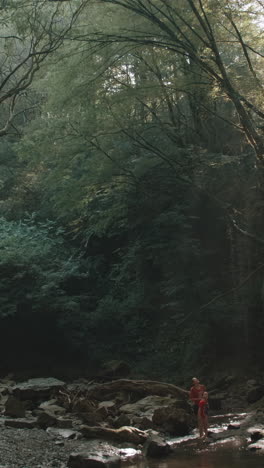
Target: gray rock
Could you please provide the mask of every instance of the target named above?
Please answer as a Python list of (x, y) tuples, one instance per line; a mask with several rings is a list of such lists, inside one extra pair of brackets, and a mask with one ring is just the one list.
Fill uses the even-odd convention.
[(46, 431), (50, 436), (57, 437), (65, 439), (76, 439), (77, 437), (77, 431), (72, 430), (68, 429), (63, 429), (51, 427), (48, 427)]
[(65, 383), (57, 379), (53, 378), (36, 378), (20, 383), (13, 387), (13, 391), (12, 392), (14, 396), (21, 400), (32, 400), (45, 399), (49, 398), (52, 392), (57, 392), (62, 389)]

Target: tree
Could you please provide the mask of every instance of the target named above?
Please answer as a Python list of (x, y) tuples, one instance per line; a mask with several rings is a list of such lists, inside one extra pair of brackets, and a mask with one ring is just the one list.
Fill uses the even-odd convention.
[(68, 38), (86, 2), (85, 1), (69, 2), (65, 6), (60, 3), (52, 5), (50, 1), (46, 0), (41, 1), (37, 0), (30, 2), (23, 0), (5, 2), (0, 11), (0, 25), (1, 29), (0, 44), (1, 48), (0, 59), (1, 63), (0, 82), (0, 105), (2, 110), (1, 115), (0, 136), (6, 135), (11, 126), (16, 131), (15, 124), (18, 118), (22, 116), (26, 119), (36, 106), (37, 101), (32, 99), (27, 92), (35, 78), (36, 74), (47, 60), (52, 55), (61, 47), (65, 39)]
[[(263, 57), (257, 47), (252, 45), (244, 38), (245, 30), (239, 30), (243, 26), (244, 18), (243, 13), (249, 8), (253, 9), (256, 4), (247, 1), (239, 2), (221, 2), (213, 0), (182, 0), (175, 5), (174, 2), (162, 0), (100, 0), (99, 4), (112, 4), (130, 11), (135, 16), (143, 18), (146, 23), (151, 23), (154, 29), (147, 33), (142, 29), (135, 29), (129, 33), (125, 29), (118, 34), (113, 34), (99, 31), (86, 39), (103, 43), (115, 41), (148, 45), (156, 49), (160, 48), (168, 50), (180, 56), (188, 62), (193, 62), (204, 72), (217, 90), (224, 93), (233, 104), (239, 118), (239, 125), (254, 149), (260, 170), (263, 166), (264, 142), (259, 122), (263, 120), (264, 114), (261, 108), (262, 104), (258, 96), (262, 92), (260, 72), (260, 62)], [(230, 70), (225, 58), (226, 44), (233, 43), (239, 56), (247, 66), (246, 80), (253, 78), (254, 84), (259, 90), (258, 94), (241, 92), (241, 82), (240, 77), (234, 75)]]

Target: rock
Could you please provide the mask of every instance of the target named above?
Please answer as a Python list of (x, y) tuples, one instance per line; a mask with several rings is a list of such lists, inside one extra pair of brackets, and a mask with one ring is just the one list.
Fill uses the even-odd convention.
[(114, 401), (103, 401), (98, 404), (98, 409), (102, 408), (106, 408), (109, 411), (114, 410), (116, 406), (116, 402)]
[(103, 421), (107, 418), (109, 413), (108, 412), (107, 408), (104, 406), (101, 407), (96, 409), (95, 413), (97, 418), (97, 420), (98, 422)]
[(136, 416), (132, 418), (133, 425), (138, 428), (144, 431), (144, 430), (151, 429), (153, 428), (153, 424), (152, 419), (149, 418), (145, 416), (141, 417), (138, 417)]
[(39, 407), (39, 408), (49, 412), (51, 414), (58, 415), (62, 415), (66, 413), (66, 409), (56, 404), (56, 399), (51, 399), (53, 400), (46, 401), (40, 404)]
[(125, 414), (121, 414), (118, 418), (114, 420), (113, 424), (115, 428), (119, 428), (123, 426), (130, 426), (131, 424), (131, 420), (129, 416)]
[(145, 456), (154, 457), (160, 457), (168, 455), (170, 451), (170, 447), (165, 440), (160, 437), (161, 436), (152, 435), (145, 443), (143, 447), (143, 452)]
[(257, 381), (255, 379), (251, 379), (247, 381), (246, 384), (248, 387), (256, 387), (257, 385)]
[(61, 418), (57, 418), (57, 427), (60, 428), (64, 428), (62, 429), (66, 428), (69, 429), (67, 428), (72, 428), (73, 424), (72, 420), (70, 419), (63, 418), (59, 417)]
[(264, 440), (262, 439), (260, 440), (255, 443), (249, 445), (248, 448), (249, 451), (253, 451), (253, 452), (257, 451), (263, 453), (264, 453)]
[(167, 432), (172, 435), (179, 436), (183, 436), (189, 434), (191, 429), (193, 428), (193, 422), (194, 420), (192, 415), (188, 414), (185, 410), (178, 408), (174, 406), (168, 406), (166, 407), (157, 409), (154, 413), (152, 420), (154, 424), (160, 429), (165, 432)]
[(55, 445), (60, 446), (64, 446), (64, 441), (60, 440), (58, 440), (54, 442)]
[(259, 400), (264, 396), (264, 386), (260, 385), (252, 388), (248, 391), (246, 398), (248, 403), (254, 403)]
[(252, 442), (256, 442), (257, 441), (264, 438), (264, 426), (262, 425), (258, 425), (260, 426), (256, 426), (248, 428), (247, 432), (250, 436)]
[(45, 429), (50, 426), (54, 426), (57, 424), (57, 420), (55, 416), (47, 412), (43, 412), (39, 414), (37, 418), (37, 423), (40, 428)]
[(237, 430), (235, 429), (240, 429), (240, 427), (241, 427), (239, 423), (237, 424), (231, 423), (233, 424), (229, 424), (227, 427), (228, 430), (233, 430), (233, 429)]
[(24, 418), (25, 416), (25, 405), (19, 400), (13, 396), (9, 395), (5, 403), (5, 408), (4, 413), (5, 415), (17, 418)]
[(63, 438), (64, 439), (76, 439), (77, 437), (77, 431), (72, 430), (68, 429), (63, 429), (51, 427), (48, 427), (46, 431), (50, 436)]
[(71, 468), (120, 468), (121, 458), (117, 456), (97, 455), (90, 455), (86, 453), (74, 453), (70, 455), (68, 462), (68, 467)]
[(151, 395), (144, 398), (137, 401), (137, 402), (124, 405), (119, 408), (119, 411), (123, 413), (127, 413), (131, 415), (152, 417), (154, 412), (158, 408), (162, 408), (169, 405), (173, 404), (177, 404), (177, 400), (175, 398), (159, 396), (155, 395)]
[(82, 413), (81, 416), (82, 420), (87, 423), (87, 424), (92, 426), (96, 425), (101, 422), (102, 422), (102, 417), (99, 412), (98, 414), (96, 411), (90, 411), (92, 412)]
[(8, 427), (11, 427), (21, 429), (32, 429), (36, 427), (37, 425), (36, 419), (7, 419), (4, 421), (4, 425)]
[(122, 456), (121, 457), (121, 462), (123, 462), (126, 464), (139, 466), (138, 463), (138, 462), (142, 461), (143, 457), (142, 451), (129, 447), (130, 448), (124, 447), (119, 450), (118, 455)]
[(14, 396), (21, 400), (41, 400), (49, 398), (53, 392), (57, 392), (62, 389), (65, 383), (57, 379), (53, 378), (35, 378), (18, 384), (14, 387), (12, 392)]

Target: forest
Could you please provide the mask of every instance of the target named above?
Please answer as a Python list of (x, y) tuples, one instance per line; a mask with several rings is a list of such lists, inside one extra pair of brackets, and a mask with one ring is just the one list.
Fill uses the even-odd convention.
[(258, 371), (263, 363), (264, 301), (264, 98), (264, 5), (262, 0), (28, 0), (0, 0), (0, 7), (0, 291), (0, 325), (1, 373), (16, 369), (41, 369), (49, 371), (52, 366), (95, 370), (108, 360), (126, 361), (137, 377), (180, 382), (194, 374), (209, 375), (211, 371)]

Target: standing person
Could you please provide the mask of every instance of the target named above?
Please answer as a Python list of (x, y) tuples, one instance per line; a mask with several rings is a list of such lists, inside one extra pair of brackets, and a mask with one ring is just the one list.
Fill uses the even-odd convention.
[(193, 404), (193, 409), (194, 413), (196, 416), (198, 415), (199, 403), (203, 395), (203, 394), (206, 390), (205, 386), (199, 383), (201, 382), (195, 377), (191, 379), (193, 380), (192, 381), (193, 385), (190, 390), (189, 395), (189, 397)]
[(208, 393), (204, 392), (202, 397), (199, 403), (198, 414), (198, 422), (200, 438), (206, 438), (208, 434), (208, 412), (209, 408), (208, 401)]

